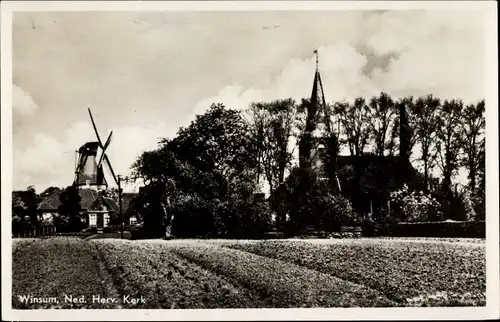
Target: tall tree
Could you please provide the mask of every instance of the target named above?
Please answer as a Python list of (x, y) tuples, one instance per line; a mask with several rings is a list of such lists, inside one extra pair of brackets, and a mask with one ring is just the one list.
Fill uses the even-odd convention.
[(60, 204), (58, 208), (58, 213), (62, 216), (66, 218), (69, 226), (69, 231), (77, 231), (82, 228), (82, 224), (80, 214), (81, 210), (81, 196), (79, 195), (78, 186), (72, 185), (64, 189), (59, 196)]
[(416, 118), (414, 112), (414, 102), (413, 97), (405, 97), (396, 101), (394, 107), (397, 112), (397, 117), (394, 118), (394, 122), (390, 134), (390, 139), (388, 147), (390, 155), (394, 155), (398, 146), (399, 146), (399, 155), (409, 162), (412, 152), (417, 142), (418, 137), (415, 130), (416, 124)]
[(414, 107), (415, 122), (417, 135), (417, 141), (420, 145), (420, 149), (421, 155), (420, 160), (423, 164), (424, 180), (424, 186), (427, 191), (428, 189), (428, 184), (431, 173), (435, 165), (437, 152), (435, 148), (436, 146), (437, 128), (439, 120), (438, 116), (439, 108), (441, 104), (440, 100), (430, 95), (417, 99), (413, 107)]
[(446, 191), (450, 189), (451, 181), (452, 177), (458, 169), (459, 165), (459, 156), (462, 144), (461, 139), (461, 114), (464, 102), (456, 100), (445, 100), (440, 109), (437, 121), (436, 133), (437, 135), (436, 149), (437, 157), (437, 163), (443, 175), (443, 187)]
[(475, 104), (468, 105), (462, 110), (462, 114), (460, 126), (461, 138), (461, 143), (464, 153), (462, 163), (468, 171), (469, 185), (472, 191), (476, 190), (478, 170), (481, 166), (481, 153), (484, 153), (485, 119), (484, 113), (485, 111), (485, 101), (483, 100)]
[[(38, 206), (41, 200), (35, 190), (34, 186), (27, 186), (26, 190), (16, 191), (13, 192), (13, 196), (16, 196), (13, 199), (13, 206), (16, 206), (16, 212), (25, 216), (29, 216), (31, 224), (34, 225), (38, 222)], [(20, 210), (23, 209), (23, 211)]]
[(335, 114), (338, 116), (343, 127), (344, 141), (348, 144), (351, 155), (356, 156), (362, 155), (367, 144), (370, 134), (369, 109), (364, 98), (356, 98), (353, 104), (343, 102), (339, 103), (335, 103), (334, 108)]
[(227, 178), (232, 178), (244, 174), (255, 174), (256, 167), (255, 152), (256, 148), (250, 134), (248, 123), (244, 119), (240, 111), (225, 108), (223, 104), (212, 104), (209, 110), (205, 113), (201, 115), (197, 115), (195, 120), (188, 127), (179, 129), (176, 137), (169, 141), (164, 140), (169, 150), (176, 154), (179, 159), (187, 162), (197, 169), (207, 172), (215, 171), (220, 173)]
[(480, 144), (477, 172), (478, 182), (475, 194), (478, 199), (475, 206), (475, 209), (479, 216), (480, 221), (485, 219), (485, 199), (486, 189), (485, 185), (486, 181), (485, 176), (486, 173), (485, 168), (485, 138), (483, 137)]
[(379, 156), (384, 156), (387, 148), (391, 148), (390, 144), (387, 140), (390, 128), (394, 120), (395, 110), (395, 104), (391, 97), (386, 93), (382, 92), (379, 97), (372, 97), (369, 103), (371, 117), (369, 123), (374, 144), (374, 153)]
[(47, 188), (42, 192), (40, 194), (40, 199), (42, 200), (54, 194), (55, 193), (59, 193), (63, 190), (62, 189), (58, 187), (54, 187), (52, 186)]
[[(214, 230), (214, 212), (215, 206), (228, 200), (238, 183), (249, 178), (254, 183), (256, 165), (255, 148), (248, 125), (239, 111), (228, 109), (219, 104), (213, 104), (207, 112), (197, 117), (188, 127), (180, 129), (175, 138), (161, 140), (158, 149), (143, 153), (133, 165), (132, 179), (143, 179), (145, 186), (141, 192), (137, 207), (144, 217), (144, 222), (159, 227), (154, 234), (160, 234), (163, 228), (172, 220), (172, 231), (176, 234), (186, 234), (191, 230), (197, 234), (205, 234)], [(175, 185), (174, 193), (169, 191), (169, 182)], [(174, 214), (174, 218), (170, 218), (169, 210)]]
[(272, 193), (277, 186), (284, 181), (285, 172), (290, 166), (293, 156), (292, 152), (289, 147), (290, 140), (293, 133), (296, 111), (295, 101), (291, 99), (285, 99), (266, 103), (262, 102), (256, 103), (252, 103), (249, 110), (250, 118), (250, 127), (254, 137), (254, 144), (257, 148), (255, 152), (259, 161), (258, 168), (264, 175)]

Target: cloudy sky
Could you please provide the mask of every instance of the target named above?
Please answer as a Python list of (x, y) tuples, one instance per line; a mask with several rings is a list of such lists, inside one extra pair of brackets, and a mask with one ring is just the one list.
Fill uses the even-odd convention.
[(460, 98), (470, 103), (485, 98), (484, 86), (485, 22), (483, 11), (465, 10), (407, 11), (352, 11), (308, 12), (287, 11), (253, 12), (37, 12), (15, 13), (13, 17), (13, 189), (21, 189), (34, 184), (39, 191), (51, 185), (64, 186), (72, 183), (76, 150), (84, 142), (95, 138), (86, 109), (90, 105), (101, 136), (106, 136), (112, 129), (114, 138), (108, 153), (116, 172), (126, 175), (130, 165), (143, 150), (155, 148), (159, 138), (173, 136), (179, 127), (187, 125), (195, 115), (204, 112), (212, 102), (220, 102), (231, 108), (245, 109), (251, 101), (292, 97), (298, 99), (310, 95), (315, 64), (312, 50), (318, 49), (326, 99), (330, 101), (372, 96), (384, 91), (396, 96), (433, 94), (442, 98)]

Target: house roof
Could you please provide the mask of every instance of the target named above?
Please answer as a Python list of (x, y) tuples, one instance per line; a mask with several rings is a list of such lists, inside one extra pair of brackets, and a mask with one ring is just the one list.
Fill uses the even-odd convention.
[[(80, 205), (83, 210), (88, 210), (92, 208), (98, 198), (98, 192), (93, 189), (78, 189), (81, 200)], [(59, 195), (60, 197), (61, 192), (56, 192), (51, 195), (45, 198), (39, 205), (38, 209), (44, 211), (53, 211), (57, 210), (60, 204)], [(110, 198), (104, 197), (103, 200), (107, 206), (110, 210), (118, 212), (119, 208), (116, 201)]]
[(101, 205), (104, 205), (108, 210), (109, 211), (117, 213), (119, 212), (119, 207), (117, 203), (114, 199), (107, 197), (103, 197), (101, 201), (97, 197), (93, 202), (86, 210), (91, 211), (98, 211), (102, 210)]
[(59, 198), (60, 192), (54, 192), (54, 193), (48, 196), (44, 199), (41, 202), (38, 207), (39, 210), (57, 210), (58, 207), (60, 203)]

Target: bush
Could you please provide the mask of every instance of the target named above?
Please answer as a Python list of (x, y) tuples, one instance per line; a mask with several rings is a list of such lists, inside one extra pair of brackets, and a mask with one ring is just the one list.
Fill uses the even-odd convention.
[(322, 221), (322, 225), (323, 229), (331, 232), (340, 230), (342, 226), (352, 225), (356, 224), (357, 220), (357, 214), (353, 210), (351, 202), (348, 199), (341, 195), (335, 195), (327, 194), (324, 199), (324, 215)]
[(374, 218), (369, 217), (362, 221), (361, 225), (362, 229), (362, 234), (367, 237), (384, 236), (392, 236), (393, 234), (394, 227), (398, 222), (396, 218), (389, 216), (382, 216)]
[(56, 231), (59, 232), (64, 233), (62, 232), (67, 232), (71, 229), (69, 229), (69, 224), (68, 219), (64, 216), (59, 215), (61, 214), (56, 214), (53, 219), (54, 226), (56, 227)]
[(140, 224), (135, 226), (130, 229), (130, 239), (135, 240), (140, 239), (144, 239), (146, 236), (144, 229), (142, 224)]
[(281, 239), (285, 238), (285, 234), (283, 232), (279, 232), (271, 231), (272, 232), (268, 232), (264, 233), (264, 235), (263, 239)]
[(103, 228), (103, 233), (111, 233), (116, 231), (116, 230), (112, 228), (114, 227), (107, 226)]
[[(168, 211), (170, 211), (173, 217), (172, 222), (172, 235), (183, 238), (193, 238), (199, 236), (205, 236), (214, 231), (214, 221), (212, 207), (206, 200), (196, 195), (181, 195), (174, 204), (169, 207)], [(165, 235), (163, 231), (162, 238)]]
[(440, 222), (425, 222), (403, 223), (398, 223), (394, 228), (393, 235), (397, 237), (439, 237), (443, 238), (450, 237), (475, 238), (485, 238), (485, 221), (479, 221), (475, 222), (469, 221), (452, 222), (446, 221)]
[(441, 211), (441, 206), (438, 201), (429, 194), (427, 194), (421, 191), (410, 191), (405, 183), (402, 189), (391, 193), (391, 203), (393, 214), (401, 221), (414, 222), (432, 220), (430, 221), (443, 220), (443, 215)]
[(289, 219), (285, 228), (286, 234), (302, 234), (308, 226), (315, 227), (316, 230), (322, 230), (330, 232), (335, 231), (339, 231), (342, 225), (353, 225), (356, 221), (356, 215), (349, 200), (343, 196), (333, 194), (326, 181), (319, 180), (315, 172), (310, 169), (304, 169), (298, 168), (293, 170), (285, 182), (286, 184), (285, 201), (287, 213), (289, 214)]

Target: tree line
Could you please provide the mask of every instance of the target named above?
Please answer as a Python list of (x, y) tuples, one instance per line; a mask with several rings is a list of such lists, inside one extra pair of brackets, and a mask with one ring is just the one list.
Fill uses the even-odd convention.
[[(24, 190), (12, 191), (12, 231), (15, 235), (31, 229), (39, 229), (48, 226), (54, 226), (58, 232), (78, 232), (85, 228), (85, 218), (82, 216), (81, 197), (76, 186), (72, 185), (64, 188), (54, 187), (49, 187), (40, 193), (37, 193), (34, 186), (29, 186)], [(59, 202), (55, 210), (55, 216), (50, 219), (44, 219), (39, 209), (38, 209), (42, 201), (54, 195), (56, 193)]]
[[(243, 111), (228, 108), (221, 104), (213, 104), (204, 114), (198, 115), (188, 126), (180, 128), (175, 137), (161, 139), (156, 149), (142, 153), (131, 167), (130, 181), (141, 181), (143, 186), (126, 211), (126, 217), (134, 215), (144, 224), (144, 231), (151, 236), (163, 236), (167, 225), (178, 237), (209, 236), (258, 237), (274, 227), (295, 234), (310, 226), (332, 231), (362, 220), (365, 210), (359, 207), (360, 200), (365, 199), (361, 191), (374, 191), (373, 199), (391, 199), (394, 192), (403, 189), (404, 182), (387, 184), (384, 179), (390, 168), (391, 158), (398, 157), (417, 167), (421, 184), (409, 187), (436, 198), (441, 211), (449, 214), (465, 208), (464, 197), (469, 198), (475, 212), (484, 219), (485, 173), (485, 101), (467, 104), (460, 100), (441, 100), (431, 95), (396, 99), (385, 93), (368, 99), (357, 98), (351, 102), (333, 102), (325, 107), (323, 115), (315, 114), (314, 123), (329, 124), (323, 130), (327, 153), (322, 155), (326, 178), (311, 169), (297, 166), (297, 156), (304, 133), (312, 128), (307, 112), (316, 109), (307, 98), (298, 101), (287, 99), (252, 103)], [(31, 186), (23, 193), (17, 192), (12, 204), (17, 217), (34, 219), (38, 203), (50, 190), (38, 195)], [(68, 224), (79, 210), (77, 196), (69, 190), (62, 196), (60, 210)], [(371, 158), (378, 161), (368, 166), (358, 161), (341, 169), (336, 160), (345, 150), (353, 159)], [(460, 168), (466, 169), (468, 176), (467, 186), (459, 192), (450, 184)], [(428, 206), (414, 201), (399, 209), (422, 209)], [(264, 182), (269, 188), (270, 197), (267, 201), (260, 192)], [(395, 201), (393, 209), (379, 209), (382, 213), (397, 217), (393, 212), (399, 203)], [(346, 188), (338, 189), (340, 181)], [(440, 176), (433, 175), (438, 168)]]
[[(129, 211), (144, 219), (145, 226), (160, 230), (163, 225), (172, 225), (172, 231), (176, 236), (211, 235), (238, 236), (254, 235), (272, 227), (272, 216), (278, 221), (290, 223), (297, 230), (312, 225), (336, 229), (342, 224), (356, 221), (356, 207), (352, 197), (334, 190), (335, 182), (325, 181), (310, 169), (302, 169), (297, 166), (296, 155), (302, 135), (307, 126), (307, 110), (311, 108), (309, 100), (284, 99), (267, 102), (253, 102), (244, 112), (228, 108), (221, 104), (213, 104), (206, 113), (196, 116), (189, 126), (180, 128), (175, 137), (162, 139), (157, 149), (143, 153), (133, 165), (130, 180), (142, 180), (144, 185), (134, 207)], [(484, 214), (485, 100), (472, 104), (465, 104), (460, 100), (441, 100), (431, 95), (415, 98), (394, 99), (385, 93), (369, 99), (358, 98), (351, 102), (336, 102), (327, 106), (323, 118), (329, 118), (329, 126), (325, 136), (332, 138), (328, 147), (333, 152), (326, 155), (325, 165), (345, 149), (354, 157), (372, 156), (385, 158), (399, 155), (413, 164), (421, 164), (422, 192), (441, 196), (442, 206), (454, 198), (463, 199), (464, 195), (458, 193), (450, 183), (461, 166), (468, 171), (467, 191), (473, 200), (476, 211)], [(266, 202), (258, 193), (263, 179), (270, 190), (270, 202)], [(363, 169), (354, 169), (354, 177), (362, 178)], [(437, 167), (441, 170), (440, 178), (432, 175)], [(149, 218), (157, 218), (148, 224)]]

